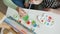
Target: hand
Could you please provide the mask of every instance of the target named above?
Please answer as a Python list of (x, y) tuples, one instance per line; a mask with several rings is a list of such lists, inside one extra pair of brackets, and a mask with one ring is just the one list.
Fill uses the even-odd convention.
[(45, 8), (42, 10), (46, 11), (50, 11), (51, 8)]
[(20, 17), (24, 17), (27, 13), (21, 8), (19, 7), (16, 9), (18, 13), (20, 16)]
[(30, 3), (37, 5), (38, 5), (44, 0), (30, 0)]
[(24, 4), (26, 8), (29, 7), (29, 3), (24, 3)]

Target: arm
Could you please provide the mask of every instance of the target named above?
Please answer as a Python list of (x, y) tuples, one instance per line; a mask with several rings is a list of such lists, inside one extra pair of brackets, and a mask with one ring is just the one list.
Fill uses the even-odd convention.
[(25, 3), (29, 3), (29, 0), (25, 0)]
[(25, 0), (25, 4), (24, 2), (25, 7), (28, 7), (29, 5), (29, 0)]
[(14, 9), (17, 10), (18, 14), (23, 17), (23, 15), (24, 17), (26, 13), (23, 11), (22, 12), (22, 8), (19, 7), (12, 2), (12, 0), (4, 0), (2, 1), (6, 4), (5, 5)]
[(3, 0), (3, 1), (5, 5), (14, 9), (16, 9), (18, 6), (13, 3), (12, 0)]

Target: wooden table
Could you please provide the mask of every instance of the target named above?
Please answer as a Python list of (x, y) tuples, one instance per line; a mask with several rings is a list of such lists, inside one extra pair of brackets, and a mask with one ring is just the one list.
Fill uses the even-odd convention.
[(4, 16), (4, 15), (1, 11), (0, 14), (0, 21)]
[[(13, 34), (19, 34), (18, 32), (16, 32), (7, 24), (4, 22), (2, 24), (0, 24), (0, 28), (5, 28), (8, 29), (8, 30), (4, 30), (4, 34), (8, 34), (9, 31), (13, 32)], [(4, 17), (4, 14), (2, 12), (0, 12), (0, 21)], [(8, 31), (8, 30), (10, 30)]]

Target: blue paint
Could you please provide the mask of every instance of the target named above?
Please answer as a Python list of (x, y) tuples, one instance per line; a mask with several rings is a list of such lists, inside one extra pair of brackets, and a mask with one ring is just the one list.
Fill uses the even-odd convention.
[(35, 27), (37, 26), (36, 21), (32, 20), (32, 24), (34, 28)]
[(49, 23), (46, 24), (49, 25)]
[(38, 24), (33, 24), (34, 27), (38, 26), (36, 25)]

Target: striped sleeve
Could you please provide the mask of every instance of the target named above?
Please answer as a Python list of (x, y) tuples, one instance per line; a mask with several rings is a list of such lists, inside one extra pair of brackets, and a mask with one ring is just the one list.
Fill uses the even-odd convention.
[(29, 3), (29, 0), (25, 0), (25, 3)]
[(13, 3), (12, 0), (3, 0), (3, 1), (5, 5), (14, 9), (16, 9), (18, 6)]

